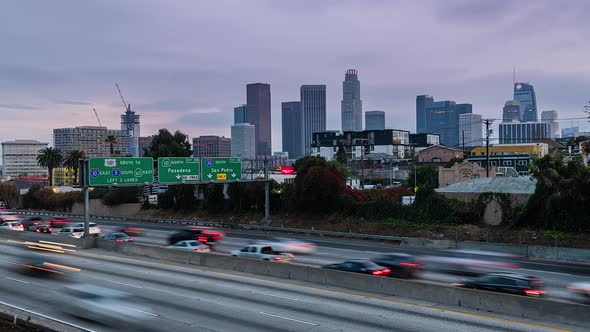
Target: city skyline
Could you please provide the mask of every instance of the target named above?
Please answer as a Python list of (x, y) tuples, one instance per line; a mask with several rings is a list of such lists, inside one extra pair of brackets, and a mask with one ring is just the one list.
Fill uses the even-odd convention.
[[(67, 6), (44, 3), (8, 3), (0, 24), (0, 36), (6, 41), (0, 79), (0, 115), (4, 127), (0, 140), (31, 139), (51, 142), (52, 129), (98, 125), (91, 108), (96, 108), (104, 127), (119, 129), (120, 114), (125, 112), (113, 83), (119, 83), (126, 98), (141, 118), (142, 135), (155, 134), (160, 127), (182, 131), (192, 137), (207, 135), (229, 136), (234, 106), (244, 102), (244, 86), (251, 82), (266, 82), (272, 85), (272, 151), (281, 151), (281, 102), (296, 98), (295, 91), (306, 82), (321, 82), (327, 85), (327, 129), (341, 129), (340, 111), (342, 72), (355, 67), (362, 75), (363, 110), (381, 109), (386, 112), (386, 127), (412, 130), (416, 126), (413, 113), (416, 95), (428, 93), (438, 98), (469, 101), (484, 118), (500, 118), (504, 103), (512, 94), (512, 66), (516, 65), (516, 81), (533, 83), (537, 97), (538, 112), (556, 109), (562, 119), (584, 117), (583, 106), (588, 100), (590, 68), (583, 57), (589, 51), (582, 38), (589, 27), (582, 14), (590, 5), (582, 1), (560, 6), (550, 1), (527, 1), (526, 5), (501, 1), (476, 3), (427, 1), (421, 4), (377, 3), (370, 6), (347, 1), (315, 4), (318, 10), (310, 14), (305, 1), (280, 8), (266, 1), (253, 1), (246, 5), (237, 1), (213, 3), (180, 2), (175, 6), (151, 3), (138, 12), (136, 3), (85, 4), (74, 2)], [(304, 49), (293, 45), (292, 37), (312, 31), (319, 33)], [(411, 14), (420, 7), (424, 23), (409, 32), (401, 27), (411, 24)], [(584, 132), (590, 125), (583, 120), (560, 122), (561, 127), (579, 126)], [(296, 29), (275, 22), (298, 22), (304, 15), (309, 23)], [(367, 18), (352, 27), (343, 18), (352, 14)], [(254, 18), (262, 34), (245, 39)], [(102, 22), (110, 21), (117, 16), (116, 38)], [(428, 47), (438, 51), (426, 53), (416, 40), (428, 40)], [(251, 48), (255, 43), (276, 45), (270, 50)], [(29, 19), (44, 25), (42, 32), (27, 23)], [(515, 36), (514, 31), (524, 21), (532, 22)], [(388, 35), (388, 42), (366, 37)], [(518, 56), (507, 54), (504, 50), (518, 48)], [(325, 21), (325, 12), (333, 13), (334, 19)], [(534, 38), (543, 34), (543, 44)], [(539, 22), (552, 21), (550, 27)]]

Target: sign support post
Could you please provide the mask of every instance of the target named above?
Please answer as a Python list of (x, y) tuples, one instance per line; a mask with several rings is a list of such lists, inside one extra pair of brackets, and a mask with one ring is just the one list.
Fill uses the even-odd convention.
[(265, 185), (265, 216), (263, 220), (263, 224), (267, 225), (270, 224), (270, 215), (269, 217), (270, 211), (269, 212), (270, 205), (270, 187), (269, 174), (268, 159), (266, 156), (264, 159)]
[(89, 189), (88, 182), (89, 164), (88, 159), (80, 159), (79, 162), (80, 176), (79, 183), (83, 186), (84, 206), (84, 240), (90, 238), (89, 225), (90, 220), (89, 201)]

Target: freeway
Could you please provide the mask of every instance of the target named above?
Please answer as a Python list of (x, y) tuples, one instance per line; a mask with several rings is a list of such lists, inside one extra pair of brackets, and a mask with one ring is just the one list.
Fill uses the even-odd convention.
[[(350, 259), (366, 259), (377, 256), (384, 252), (404, 252), (416, 255), (437, 254), (437, 250), (417, 249), (408, 249), (387, 243), (378, 243), (369, 241), (342, 239), (324, 239), (313, 236), (304, 237), (300, 236), (292, 236), (318, 244), (318, 251), (310, 255), (296, 255), (294, 263), (313, 266), (320, 266), (339, 262)], [(590, 275), (579, 275), (563, 272), (554, 272), (559, 265), (534, 263), (528, 268), (519, 268), (518, 272), (540, 278), (544, 281), (547, 296), (561, 300), (569, 301), (572, 295), (566, 290), (566, 286), (573, 282), (590, 282)], [(242, 232), (230, 231), (217, 247), (216, 252), (227, 254), (231, 251), (242, 247), (256, 240), (268, 239), (270, 235), (259, 232)], [(143, 236), (135, 237), (136, 242), (160, 246), (167, 245), (167, 240), (172, 231), (170, 226), (160, 226), (129, 224), (135, 226), (139, 226), (145, 229)], [(431, 282), (448, 284), (459, 281), (465, 277), (427, 271), (420, 274), (420, 278)], [(119, 223), (100, 221), (104, 233), (117, 231), (120, 227)], [(526, 261), (517, 261), (524, 267), (528, 267)], [(548, 265), (551, 269), (545, 269)]]
[[(97, 250), (88, 250), (59, 255), (64, 265), (81, 269), (65, 279), (55, 278), (49, 279), (30, 277), (16, 272), (16, 264), (31, 251), (19, 245), (1, 239), (0, 250), (4, 253), (0, 258), (0, 297), (6, 302), (84, 327), (93, 331), (111, 331), (130, 330), (127, 324), (106, 326), (68, 314), (66, 309), (71, 300), (63, 286), (79, 284), (95, 285), (129, 294), (132, 304), (127, 307), (138, 312), (142, 330), (163, 331), (438, 331), (568, 331), (567, 327), (541, 322), (522, 321), (490, 314), (480, 314), (470, 311), (460, 311), (424, 302), (315, 286), (311, 284), (288, 282), (283, 280), (168, 263), (117, 255)], [(51, 259), (58, 254), (38, 252), (47, 259)]]

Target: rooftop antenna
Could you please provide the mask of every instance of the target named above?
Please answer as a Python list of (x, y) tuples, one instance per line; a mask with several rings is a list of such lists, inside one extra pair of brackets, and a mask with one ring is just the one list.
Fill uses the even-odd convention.
[(515, 71), (515, 65), (513, 65), (513, 85), (516, 84)]

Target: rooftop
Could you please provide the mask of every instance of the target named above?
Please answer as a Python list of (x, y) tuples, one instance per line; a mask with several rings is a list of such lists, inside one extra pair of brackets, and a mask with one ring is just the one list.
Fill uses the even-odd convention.
[(36, 144), (40, 144), (47, 145), (48, 143), (41, 142), (36, 140), (17, 140), (19, 139), (12, 141), (6, 141), (1, 143), (4, 144), (9, 144), (16, 145), (20, 144), (25, 145)]
[(457, 183), (441, 188), (436, 189), (437, 192), (445, 193), (481, 193), (490, 192), (516, 194), (533, 194), (536, 187), (536, 181), (528, 177), (511, 177), (498, 176), (494, 177), (473, 179)]

